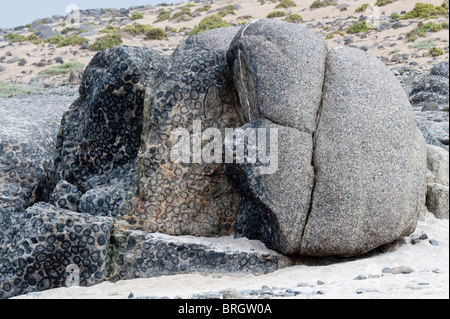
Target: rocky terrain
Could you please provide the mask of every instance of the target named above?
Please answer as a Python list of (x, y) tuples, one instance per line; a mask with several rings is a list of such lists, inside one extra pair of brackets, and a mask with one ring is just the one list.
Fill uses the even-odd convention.
[[(0, 164), (0, 299), (29, 293), (28, 297), (56, 296), (39, 292), (76, 283), (94, 288), (93, 296), (107, 295), (134, 298), (226, 298), (228, 294), (248, 298), (270, 297), (291, 298), (337, 296), (340, 287), (354, 287), (344, 296), (391, 297), (405, 289), (416, 297), (448, 297), (448, 290), (438, 285), (448, 279), (448, 2), (424, 1), (428, 4), (398, 0), (379, 7), (360, 1), (335, 2), (273, 1), (238, 1), (195, 2), (121, 9), (95, 9), (37, 20), (26, 26), (0, 31), (0, 101), (1, 125)], [(277, 131), (277, 169), (267, 175), (267, 162), (239, 161), (239, 148), (232, 149), (236, 163), (172, 162), (171, 132), (181, 129), (195, 140), (196, 122), (204, 128), (214, 128), (223, 136), (226, 128)], [(182, 290), (171, 282), (172, 291), (145, 292), (145, 285), (127, 293), (126, 280), (195, 273), (229, 278), (205, 292), (204, 288)], [(302, 281), (293, 286), (285, 279), (300, 270), (298, 266), (316, 270), (336, 268), (348, 276), (362, 267), (366, 268), (353, 279), (369, 284), (356, 287), (340, 277)], [(247, 287), (237, 285), (232, 276), (249, 274), (262, 275), (261, 280), (246, 279)], [(412, 259), (416, 254), (429, 255), (429, 266)], [(223, 28), (198, 33), (218, 22)], [(112, 287), (97, 285), (105, 280), (114, 283)], [(380, 266), (367, 271), (373, 262)], [(276, 277), (283, 286), (273, 285)], [(242, 146), (250, 151), (250, 141)], [(76, 296), (75, 286), (69, 292)]]

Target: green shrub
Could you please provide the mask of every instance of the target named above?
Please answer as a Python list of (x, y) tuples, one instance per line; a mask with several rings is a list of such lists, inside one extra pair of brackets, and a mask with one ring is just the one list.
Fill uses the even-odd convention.
[(85, 68), (83, 64), (79, 62), (69, 62), (64, 64), (51, 67), (48, 69), (44, 70), (39, 73), (38, 77), (45, 77), (59, 75), (64, 74), (68, 74), (73, 71), (76, 70)]
[(375, 3), (376, 4), (374, 5), (379, 7), (387, 5), (395, 2), (397, 0), (379, 0)]
[(360, 22), (353, 25), (347, 29), (347, 33), (352, 34), (356, 34), (362, 32), (367, 32), (370, 30), (376, 29), (375, 28), (372, 23), (370, 23), (363, 21), (364, 22)]
[(179, 22), (190, 21), (192, 16), (192, 12), (191, 12), (189, 7), (181, 7), (178, 12), (174, 13), (170, 19), (170, 20)]
[(443, 22), (441, 25), (443, 29), (447, 29), (448, 31), (449, 27), (449, 23), (447, 22)]
[(26, 41), (28, 41), (32, 43), (33, 44), (38, 45), (42, 43), (42, 42), (36, 34), (32, 34), (28, 36), (19, 35), (17, 34), (11, 33), (9, 34), (4, 36), (4, 39), (8, 40), (12, 43), (22, 43)]
[(122, 31), (134, 36), (138, 35), (142, 35), (154, 28), (150, 26), (137, 23), (132, 24), (134, 25), (127, 26), (122, 29)]
[(336, 6), (338, 4), (336, 0), (316, 0), (311, 4), (310, 8), (320, 8), (330, 6)]
[(326, 36), (326, 39), (333, 39), (335, 35), (338, 35), (345, 36), (345, 33), (340, 31), (334, 31), (330, 33)]
[(374, 8), (371, 5), (366, 3), (367, 4), (364, 4), (360, 7), (355, 10), (355, 12), (362, 12), (367, 10), (371, 10)]
[(151, 28), (150, 30), (146, 31), (145, 35), (145, 39), (150, 40), (161, 40), (169, 38), (165, 30), (161, 28)]
[(217, 15), (222, 18), (228, 15), (233, 15), (237, 14), (234, 12), (238, 9), (233, 5), (227, 5), (219, 10)]
[(302, 16), (301, 16), (297, 14), (289, 14), (284, 20), (288, 22), (294, 23), (298, 23), (302, 21), (303, 21), (303, 20)]
[(57, 44), (57, 48), (63, 47), (66, 46), (71, 46), (80, 45), (84, 43), (89, 43), (89, 40), (83, 37), (81, 37), (76, 35), (72, 35), (62, 40)]
[(435, 52), (435, 56), (439, 56), (444, 55), (444, 51), (440, 48), (436, 47), (434, 47), (429, 50), (428, 55), (433, 55)]
[(120, 32), (120, 27), (119, 27), (108, 26), (103, 29), (99, 31), (99, 33), (114, 34)]
[(32, 34), (30, 35), (26, 38), (26, 39), (32, 43), (33, 44), (38, 45), (42, 43), (42, 41), (36, 34)]
[(443, 15), (448, 16), (448, 9), (442, 6), (435, 6), (431, 4), (421, 3), (416, 3), (414, 9), (406, 13), (405, 15), (401, 16), (401, 19), (408, 19), (419, 18), (424, 19), (432, 17), (438, 17), (439, 15)]
[(100, 51), (115, 47), (123, 43), (122, 36), (119, 34), (109, 34), (105, 36), (97, 39), (89, 48), (92, 51)]
[(283, 17), (287, 14), (283, 11), (273, 11), (275, 12), (270, 12), (267, 16), (267, 18), (273, 19), (274, 18)]
[(229, 23), (223, 20), (222, 19), (219, 15), (212, 15), (210, 16), (205, 18), (200, 21), (199, 25), (194, 27), (194, 28), (190, 33), (190, 35), (194, 35), (208, 30), (213, 29), (225, 27), (229, 27), (230, 25)]
[(283, 0), (274, 8), (284, 8), (295, 7), (296, 5), (294, 1), (290, 0)]
[(74, 27), (68, 27), (64, 28), (61, 32), (61, 34), (65, 34), (64, 35), (68, 33), (76, 30), (76, 28)]
[(413, 38), (422, 37), (426, 37), (428, 31), (429, 32), (438, 32), (447, 27), (448, 30), (448, 22), (447, 24), (443, 23), (442, 24), (438, 23), (429, 22), (424, 24), (423, 23), (419, 23), (418, 27), (414, 29), (406, 34), (408, 40)]
[(52, 37), (45, 40), (43, 41), (46, 43), (52, 44), (56, 44), (56, 45), (60, 43), (60, 42), (64, 40), (64, 37), (59, 35)]
[(144, 17), (144, 15), (142, 13), (138, 12), (134, 12), (129, 19), (132, 21), (138, 20), (139, 19), (143, 19)]
[(196, 14), (198, 12), (207, 12), (211, 10), (211, 6), (209, 5), (204, 5), (204, 6), (199, 8), (195, 10)]
[(26, 41), (26, 37), (25, 36), (12, 33), (5, 35), (3, 38), (10, 41), (12, 43), (20, 43)]
[(159, 9), (157, 19), (153, 22), (156, 23), (160, 22), (170, 19), (171, 15), (170, 12), (164, 9)]
[(401, 16), (399, 14), (395, 13), (394, 12), (391, 16), (392, 19), (398, 20)]
[(0, 98), (9, 98), (15, 96), (32, 94), (37, 93), (41, 91), (41, 89), (23, 85), (10, 84), (4, 83), (0, 83)]

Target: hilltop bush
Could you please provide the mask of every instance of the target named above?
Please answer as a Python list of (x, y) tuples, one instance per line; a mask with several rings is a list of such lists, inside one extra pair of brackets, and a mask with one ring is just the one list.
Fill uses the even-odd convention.
[(218, 15), (212, 15), (210, 16), (205, 18), (201, 20), (198, 26), (195, 26), (193, 30), (189, 33), (189, 35), (193, 35), (209, 30), (219, 28), (232, 26), (227, 22), (225, 21)]
[(296, 7), (296, 3), (294, 1), (290, 0), (283, 0), (274, 8), (283, 8)]
[(297, 14), (289, 14), (284, 20), (288, 22), (294, 23), (298, 23), (302, 21), (303, 21), (303, 20), (302, 16), (301, 16)]
[(338, 4), (336, 0), (316, 0), (311, 4), (310, 8), (320, 8), (330, 6), (337, 6), (337, 4)]
[(424, 19), (428, 18), (435, 17), (437, 18), (439, 15), (443, 15), (448, 16), (448, 8), (445, 7), (445, 3), (441, 6), (434, 6), (433, 4), (421, 3), (416, 3), (414, 9), (408, 12), (404, 15), (399, 18), (402, 19), (408, 19), (419, 18)]
[(123, 43), (122, 36), (119, 34), (109, 34), (105, 36), (97, 39), (89, 48), (92, 51), (100, 51), (115, 47)]
[(283, 17), (287, 14), (283, 11), (273, 11), (275, 12), (270, 12), (267, 16), (267, 18), (273, 19), (274, 18)]
[(347, 29), (347, 33), (352, 34), (357, 34), (361, 32), (367, 32), (371, 30), (375, 29), (375, 28), (372, 23), (369, 23), (364, 21), (355, 24)]

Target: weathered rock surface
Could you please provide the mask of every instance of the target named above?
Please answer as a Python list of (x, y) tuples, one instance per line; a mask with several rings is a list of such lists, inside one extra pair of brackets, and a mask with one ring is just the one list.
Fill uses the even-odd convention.
[(113, 281), (154, 277), (166, 275), (197, 273), (216, 273), (220, 274), (231, 273), (245, 273), (262, 274), (274, 271), (289, 264), (289, 260), (285, 257), (274, 252), (252, 245), (248, 240), (240, 239), (230, 248), (228, 240), (221, 244), (221, 239), (211, 239), (205, 238), (199, 239), (192, 237), (176, 237), (159, 234), (153, 234), (145, 232), (125, 229), (117, 227), (113, 235), (115, 245), (112, 260), (113, 267), (109, 277)]
[[(211, 139), (202, 130), (216, 128), (223, 137), (226, 128), (238, 127), (244, 123), (236, 107), (238, 103), (231, 85), (225, 78), (225, 63), (222, 56), (207, 47), (186, 43), (177, 48), (162, 75), (158, 80), (156, 92), (146, 98), (152, 110), (144, 125), (150, 129), (141, 136), (144, 143), (139, 153), (137, 170), (138, 178), (138, 191), (134, 207), (137, 224), (152, 232), (161, 232), (174, 235), (216, 236), (232, 233), (236, 213), (240, 200), (240, 196), (224, 173), (221, 150), (223, 145), (221, 137), (215, 138), (220, 151), (215, 150), (216, 159), (208, 164), (201, 152)], [(183, 147), (187, 147), (187, 156), (183, 156)]]
[(346, 256), (361, 254), (381, 245), (398, 239), (414, 231), (425, 196), (425, 174), (426, 153), (425, 142), (416, 126), (413, 112), (400, 83), (396, 81), (394, 76), (382, 63), (359, 50), (348, 48), (338, 48), (329, 52), (323, 99), (315, 142), (314, 163), (316, 178), (312, 205), (303, 237), (301, 254), (319, 256), (332, 255), (336, 254)]
[(49, 97), (45, 103), (33, 103), (33, 97), (7, 99), (8, 103), (0, 103), (0, 113), (5, 115), (0, 117), (0, 224), (6, 222), (10, 214), (23, 211), (38, 200), (45, 200), (51, 188), (53, 171), (53, 163), (55, 156), (56, 136), (62, 114), (66, 111), (69, 102), (67, 98)]
[[(311, 135), (289, 127), (280, 126), (265, 119), (261, 119), (245, 125), (242, 130), (236, 132), (235, 137), (243, 142), (245, 133), (254, 132), (258, 137), (257, 143), (245, 143), (245, 152), (240, 153), (235, 147), (234, 154), (236, 163), (226, 166), (236, 182), (236, 186), (244, 197), (239, 211), (237, 215), (235, 229), (236, 233), (252, 239), (259, 239), (266, 243), (269, 247), (285, 254), (294, 255), (299, 253), (299, 248), (301, 244), (302, 232), (307, 220), (314, 181), (314, 170), (311, 164), (313, 148)], [(258, 153), (254, 163), (244, 157), (252, 149), (257, 150)], [(267, 159), (263, 157), (270, 153)]]
[(325, 67), (325, 60), (327, 51), (325, 41), (316, 34), (307, 29), (294, 24), (270, 19), (262, 19), (250, 23), (243, 27), (236, 35), (227, 54), (228, 66), (232, 73), (234, 83), (238, 91), (241, 105), (246, 115), (248, 122), (264, 117), (277, 124), (294, 128), (312, 134), (315, 129), (317, 112), (320, 104)]
[(12, 216), (10, 224), (6, 230), (0, 234), (0, 299), (11, 297), (33, 291), (40, 291), (60, 287), (70, 287), (71, 285), (88, 286), (99, 283), (104, 280), (109, 266), (106, 261), (109, 251), (109, 240), (114, 219), (93, 217), (85, 214), (80, 214), (57, 208), (46, 203), (38, 203), (25, 211)]
[(428, 178), (427, 183), (427, 198), (426, 205), (428, 210), (438, 218), (445, 219), (449, 219), (449, 153), (441, 148), (429, 145), (427, 147)]

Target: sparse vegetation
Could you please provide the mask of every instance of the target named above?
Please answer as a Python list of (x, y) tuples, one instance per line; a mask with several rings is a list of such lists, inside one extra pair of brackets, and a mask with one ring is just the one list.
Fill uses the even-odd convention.
[(448, 16), (448, 8), (445, 7), (445, 3), (441, 6), (434, 6), (433, 4), (421, 3), (416, 3), (414, 9), (408, 12), (404, 15), (399, 18), (402, 19), (409, 19), (418, 18), (425, 19), (433, 17), (437, 18), (439, 15), (443, 15)]
[(436, 47), (431, 48), (428, 52), (428, 55), (437, 56), (439, 56), (444, 55), (444, 51), (440, 48)]
[(132, 21), (138, 20), (139, 19), (143, 19), (144, 17), (144, 15), (142, 13), (138, 12), (133, 12), (131, 16), (128, 18)]
[(161, 28), (151, 28), (150, 30), (146, 31), (145, 35), (145, 39), (148, 40), (159, 40), (168, 39), (168, 36), (165, 30)]
[(132, 24), (134, 25), (127, 26), (122, 29), (122, 31), (134, 36), (138, 35), (142, 35), (149, 31), (151, 31), (153, 28), (150, 26), (137, 23)]
[(233, 5), (229, 5), (224, 7), (219, 10), (217, 15), (222, 18), (228, 15), (233, 15), (237, 14), (234, 12), (238, 9)]
[(190, 21), (192, 16), (192, 12), (191, 12), (189, 7), (183, 6), (185, 7), (181, 7), (178, 12), (174, 13), (171, 17), (170, 20), (178, 22)]
[(122, 36), (119, 34), (109, 34), (105, 36), (97, 39), (89, 48), (92, 51), (100, 51), (115, 47), (123, 43)]
[(42, 41), (36, 34), (32, 34), (27, 37), (26, 36), (26, 40), (31, 42), (33, 44), (38, 45), (42, 43)]
[(410, 49), (427, 50), (428, 50), (435, 46), (436, 44), (435, 39), (427, 39), (415, 44), (409, 46)]
[(79, 62), (69, 62), (64, 64), (56, 66), (51, 67), (39, 73), (38, 77), (46, 77), (64, 74), (68, 74), (73, 71), (76, 70), (85, 68), (83, 64)]
[(375, 28), (372, 23), (368, 23), (368, 22), (363, 21), (353, 25), (347, 29), (347, 33), (352, 34), (357, 34), (363, 32), (367, 32), (371, 30), (374, 30)]
[(172, 14), (168, 11), (164, 9), (159, 9), (157, 19), (153, 22), (156, 23), (160, 22), (170, 19), (171, 15)]
[(316, 0), (311, 4), (310, 8), (320, 8), (330, 6), (337, 6), (337, 4), (338, 4), (336, 0)]
[(398, 20), (401, 16), (399, 14), (395, 13), (394, 12), (391, 16), (391, 20), (392, 19)]
[(211, 10), (211, 6), (209, 5), (204, 5), (204, 6), (199, 8), (194, 11), (194, 12), (198, 13), (196, 12), (207, 12)]
[(303, 21), (303, 20), (302, 16), (301, 16), (297, 14), (289, 14), (284, 20), (288, 22), (294, 23), (298, 23), (302, 21)]
[(205, 18), (200, 21), (199, 25), (194, 27), (194, 28), (190, 33), (190, 35), (194, 35), (208, 30), (213, 29), (225, 27), (229, 27), (230, 25), (229, 23), (223, 20), (222, 19), (219, 15), (212, 15), (210, 16)]
[(275, 12), (270, 12), (267, 16), (267, 18), (273, 19), (274, 18), (284, 17), (287, 14), (283, 11), (273, 11)]
[(78, 36), (76, 35), (72, 35), (70, 36), (62, 39), (57, 45), (58, 48), (66, 46), (69, 46), (80, 45), (84, 43), (89, 43), (89, 40), (83, 37)]
[(57, 45), (58, 44), (65, 39), (64, 38), (64, 37), (59, 35), (57, 36), (56, 36), (49, 38), (43, 41), (46, 43), (53, 44)]
[(448, 29), (448, 23), (437, 23), (429, 22), (424, 24), (425, 23), (419, 23), (418, 27), (411, 31), (406, 34), (408, 41), (413, 42), (419, 37), (426, 37), (427, 33), (430, 32), (438, 32), (442, 30), (443, 29)]
[(120, 32), (120, 27), (119, 27), (108, 26), (103, 29), (99, 31), (99, 33), (114, 34)]
[(32, 94), (37, 93), (41, 91), (41, 89), (23, 85), (10, 84), (4, 83), (0, 83), (0, 98), (9, 98), (15, 96)]
[(90, 29), (99, 29), (103, 27), (93, 22), (88, 22), (90, 23), (87, 23), (84, 25)]
[(371, 10), (374, 8), (371, 5), (366, 3), (367, 4), (364, 4), (360, 7), (355, 10), (355, 12), (363, 12), (367, 10)]
[(286, 9), (290, 7), (296, 7), (296, 3), (294, 1), (290, 0), (283, 0), (274, 8), (286, 8)]
[(76, 28), (74, 27), (65, 27), (61, 32), (61, 34), (65, 34), (64, 35), (68, 33), (76, 30)]
[(38, 45), (42, 43), (42, 42), (36, 34), (32, 34), (28, 36), (25, 36), (13, 33), (11, 33), (9, 34), (4, 36), (3, 38), (11, 42), (12, 43), (22, 43), (26, 41), (28, 41), (32, 43), (33, 44)]
[(375, 6), (382, 7), (380, 6), (385, 6), (389, 4), (393, 3), (397, 0), (378, 0), (375, 4)]
[(326, 39), (333, 39), (335, 35), (338, 35), (345, 36), (345, 33), (341, 31), (334, 31), (330, 33), (326, 36)]
[(25, 36), (12, 33), (5, 35), (3, 38), (11, 42), (12, 43), (20, 43), (26, 41), (26, 37)]

